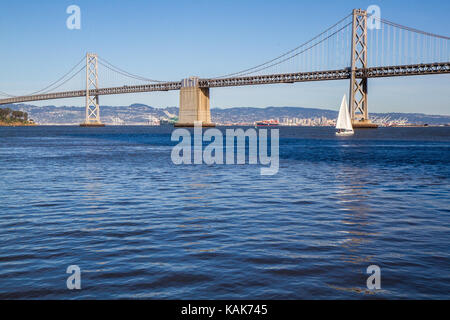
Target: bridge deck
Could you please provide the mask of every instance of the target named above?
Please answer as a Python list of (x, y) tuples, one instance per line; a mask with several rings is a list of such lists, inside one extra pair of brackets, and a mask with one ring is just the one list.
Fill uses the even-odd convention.
[[(238, 77), (211, 79), (199, 79), (199, 87), (222, 87), (287, 83), (336, 80), (350, 79), (351, 72), (349, 68), (346, 69), (311, 72), (305, 72), (256, 76)], [(450, 62), (440, 63), (374, 67), (356, 70), (356, 77), (361, 78), (372, 78), (440, 74), (445, 74), (450, 73)], [(132, 93), (139, 93), (157, 91), (179, 90), (182, 84), (180, 80), (179, 82), (171, 82), (130, 86), (103, 88), (96, 90), (90, 90), (90, 95), (108, 95)], [(44, 100), (61, 99), (65, 98), (82, 97), (86, 95), (86, 90), (78, 90), (76, 91), (69, 91), (26, 96), (21, 96), (4, 99), (0, 99), (0, 105), (5, 104), (26, 102)]]

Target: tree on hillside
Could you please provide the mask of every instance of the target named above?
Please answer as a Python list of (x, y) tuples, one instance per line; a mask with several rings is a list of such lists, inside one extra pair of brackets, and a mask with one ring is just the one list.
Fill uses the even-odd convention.
[(28, 113), (20, 111), (11, 110), (10, 108), (0, 108), (0, 119), (6, 121), (12, 120), (13, 121), (28, 121)]
[(22, 119), (24, 114), (22, 111), (13, 111), (12, 113), (12, 117), (18, 119)]
[(2, 119), (6, 119), (10, 118), (12, 110), (8, 108), (0, 108), (0, 118)]
[(27, 121), (28, 117), (28, 113), (21, 111), (13, 111), (12, 114), (13, 118), (14, 118), (18, 120), (22, 120)]

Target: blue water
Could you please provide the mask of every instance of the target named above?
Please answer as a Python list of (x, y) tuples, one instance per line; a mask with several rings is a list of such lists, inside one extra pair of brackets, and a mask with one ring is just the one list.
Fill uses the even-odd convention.
[[(357, 131), (353, 137), (337, 138), (332, 128), (280, 128), (280, 170), (276, 176), (260, 176), (260, 166), (250, 165), (173, 165), (171, 159), (170, 128), (130, 127), (83, 128), (75, 127), (0, 128), (0, 298), (85, 299), (91, 298), (220, 299), (289, 299), (450, 298), (450, 128), (381, 128), (377, 130)], [(381, 268), (381, 290), (374, 292), (366, 288), (366, 268), (373, 263)], [(69, 291), (66, 286), (66, 267), (77, 264), (81, 269), (81, 290)]]

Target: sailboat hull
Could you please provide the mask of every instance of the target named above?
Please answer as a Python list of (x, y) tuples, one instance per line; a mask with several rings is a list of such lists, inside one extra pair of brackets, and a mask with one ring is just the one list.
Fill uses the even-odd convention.
[(336, 132), (336, 135), (339, 136), (350, 136), (354, 134), (354, 131), (342, 131), (340, 132)]

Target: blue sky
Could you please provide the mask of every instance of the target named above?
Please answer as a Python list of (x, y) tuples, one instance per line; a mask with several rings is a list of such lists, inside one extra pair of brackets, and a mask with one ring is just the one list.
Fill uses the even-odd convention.
[[(380, 6), (383, 18), (405, 25), (448, 36), (450, 28), (448, 16), (450, 5), (449, 1), (289, 1), (285, 0), (271, 1), (236, 0), (218, 1), (160, 1), (76, 0), (6, 1), (0, 1), (0, 36), (2, 40), (0, 82), (0, 91), (20, 94), (39, 90), (58, 78), (74, 65), (88, 51), (95, 52), (114, 64), (130, 72), (156, 79), (177, 80), (193, 75), (204, 77), (214, 76), (240, 70), (268, 60), (302, 43), (351, 12), (352, 8), (366, 8), (373, 3)], [(343, 94), (348, 92), (348, 81), (327, 82), (247, 87), (219, 88), (211, 90), (211, 106), (220, 108), (244, 106), (260, 107), (273, 106), (297, 106), (327, 108), (337, 108)], [(420, 112), (439, 114), (450, 114), (450, 75), (369, 80), (369, 111), (374, 112)], [(145, 103), (157, 107), (178, 106), (178, 91), (101, 97), (101, 105), (127, 105), (133, 103)], [(66, 8), (73, 3), (81, 8), (81, 30), (67, 30), (66, 25)], [(84, 100), (80, 98), (39, 102), (38, 105), (84, 105)]]

